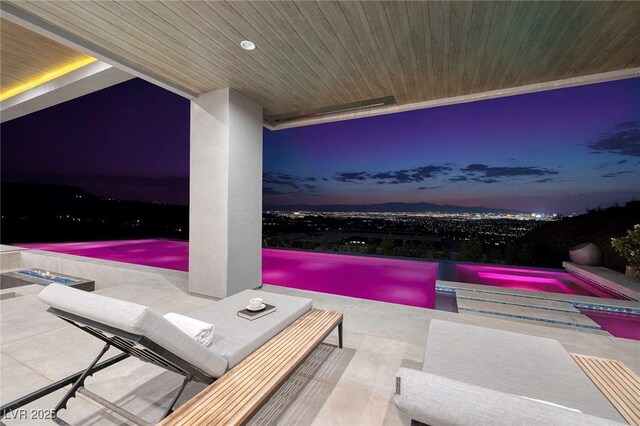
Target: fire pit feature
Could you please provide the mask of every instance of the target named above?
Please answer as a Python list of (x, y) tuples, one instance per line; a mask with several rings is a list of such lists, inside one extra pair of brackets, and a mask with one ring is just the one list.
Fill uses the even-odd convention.
[(26, 269), (0, 274), (0, 289), (4, 290), (7, 289), (22, 286), (36, 284), (44, 286), (53, 283), (57, 283), (69, 286), (86, 291), (94, 291), (95, 285), (94, 281), (39, 269)]

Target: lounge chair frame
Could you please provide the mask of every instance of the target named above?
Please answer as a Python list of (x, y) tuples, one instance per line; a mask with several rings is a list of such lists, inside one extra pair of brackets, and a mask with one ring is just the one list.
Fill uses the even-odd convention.
[[(140, 425), (150, 425), (146, 421), (91, 392), (84, 388), (84, 381), (96, 371), (98, 362), (111, 346), (121, 351), (128, 356), (132, 356), (183, 376), (184, 380), (165, 411), (161, 419), (163, 419), (173, 412), (173, 408), (188, 383), (193, 380), (206, 384), (212, 384), (216, 379), (144, 336), (135, 334), (89, 319), (54, 308), (49, 308), (47, 311), (101, 340), (105, 342), (105, 346), (88, 367), (73, 384), (71, 388), (54, 409), (56, 414), (62, 409), (65, 409), (68, 401), (80, 393), (101, 405), (119, 414), (133, 423)], [(65, 423), (58, 419), (59, 424)]]
[[(217, 380), (213, 377), (146, 337), (132, 333), (92, 320), (54, 308), (49, 308), (48, 312), (58, 317), (103, 341), (105, 345), (97, 356), (86, 369), (74, 374), (3, 406), (0, 415), (0, 419), (7, 413), (65, 387), (72, 386), (55, 408), (54, 422), (63, 425), (68, 425), (56, 415), (61, 410), (66, 408), (67, 403), (79, 393), (121, 416), (131, 423), (146, 426), (151, 424), (145, 420), (86, 389), (84, 385), (85, 380), (93, 374), (132, 356), (183, 376), (184, 380), (167, 407), (159, 421), (163, 420), (173, 413), (173, 409), (188, 383), (193, 380), (209, 385)], [(334, 329), (338, 328), (338, 347), (343, 348), (343, 334), (342, 313), (339, 318), (332, 318), (333, 324), (319, 340), (318, 344)], [(262, 399), (240, 414), (250, 417), (266, 400)], [(123, 352), (104, 361), (99, 362), (112, 346)], [(272, 394), (293, 371), (293, 369), (279, 379), (280, 383), (275, 388), (270, 388), (268, 394)], [(318, 345), (315, 345), (306, 355), (295, 363), (294, 371)], [(302, 317), (322, 315), (320, 309), (313, 309)], [(285, 333), (292, 327), (300, 327), (300, 318), (280, 333)], [(243, 367), (241, 363), (236, 369)], [(270, 341), (278, 338), (279, 334)], [(165, 421), (173, 421), (169, 418)]]

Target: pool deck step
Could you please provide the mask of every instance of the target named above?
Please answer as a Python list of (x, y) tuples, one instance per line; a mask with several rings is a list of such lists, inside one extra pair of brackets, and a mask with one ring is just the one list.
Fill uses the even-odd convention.
[(516, 318), (536, 321), (546, 323), (578, 328), (601, 329), (598, 324), (586, 316), (579, 313), (558, 311), (533, 307), (521, 306), (490, 301), (465, 299), (465, 298), (457, 298), (458, 312), (489, 314), (507, 319), (512, 318)]
[(457, 290), (456, 295), (458, 299), (462, 299), (484, 301), (509, 305), (565, 312), (580, 314), (579, 310), (574, 307), (571, 303), (530, 297), (518, 295), (498, 294), (467, 290)]
[(613, 299), (580, 295), (522, 290), (485, 285), (463, 283), (450, 281), (436, 280), (437, 290), (456, 292), (463, 290), (473, 291), (478, 293), (497, 294), (526, 297), (532, 299), (550, 300), (560, 302), (568, 302), (575, 306), (582, 305), (577, 308), (589, 308), (615, 310), (621, 309), (633, 311), (640, 314), (640, 302), (634, 301)]

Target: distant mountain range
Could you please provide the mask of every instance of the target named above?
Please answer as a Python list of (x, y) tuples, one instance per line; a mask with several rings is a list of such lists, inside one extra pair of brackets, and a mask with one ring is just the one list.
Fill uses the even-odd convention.
[(303, 204), (283, 205), (263, 205), (263, 211), (305, 211), (328, 212), (386, 212), (399, 213), (403, 212), (412, 213), (438, 212), (445, 213), (503, 213), (507, 214), (524, 213), (528, 212), (515, 210), (481, 207), (471, 207), (451, 205), (441, 205), (430, 203), (413, 203), (392, 202), (388, 203), (359, 205), (333, 204), (335, 205), (307, 205)]

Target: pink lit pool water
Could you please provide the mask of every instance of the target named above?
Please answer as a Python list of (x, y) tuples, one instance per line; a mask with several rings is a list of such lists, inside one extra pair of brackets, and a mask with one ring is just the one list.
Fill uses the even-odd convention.
[(131, 240), (61, 243), (18, 244), (18, 246), (28, 248), (80, 256), (162, 268), (183, 271), (188, 271), (188, 242), (182, 241), (155, 239), (147, 239), (145, 240)]
[[(436, 301), (435, 283), (438, 272), (438, 263), (367, 257), (341, 255), (272, 249), (263, 249), (263, 283), (280, 286), (421, 307), (434, 308)], [(21, 247), (122, 262), (184, 271), (188, 271), (188, 241), (150, 240), (139, 240), (69, 243), (21, 244)]]
[(502, 287), (519, 290), (542, 292), (548, 292), (620, 299), (616, 294), (594, 285), (588, 281), (568, 272), (547, 270), (468, 264), (456, 264), (457, 281), (467, 283)]
[(625, 313), (607, 312), (592, 310), (580, 309), (581, 313), (585, 315), (600, 325), (602, 329), (607, 331), (615, 336), (630, 339), (640, 340), (640, 315), (629, 314)]
[(438, 272), (438, 263), (333, 254), (272, 249), (263, 249), (263, 282), (267, 284), (354, 297), (428, 308), (434, 308), (436, 300), (435, 283)]

